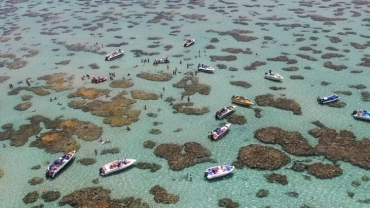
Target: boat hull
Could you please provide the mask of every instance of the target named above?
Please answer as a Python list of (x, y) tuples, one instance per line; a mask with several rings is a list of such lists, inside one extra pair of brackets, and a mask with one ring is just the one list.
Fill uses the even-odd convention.
[(136, 161), (135, 159), (126, 159), (124, 163), (124, 160), (116, 160), (106, 164), (100, 168), (99, 169), (99, 174), (103, 176), (118, 172), (123, 170), (133, 165)]
[(195, 39), (193, 39), (185, 41), (183, 45), (184, 47), (188, 47), (194, 44), (195, 43)]
[(211, 135), (210, 136), (212, 140), (219, 140), (224, 137), (229, 130), (229, 129), (231, 125), (230, 123), (223, 125), (219, 127), (212, 131)]
[(267, 79), (275, 81), (282, 81), (283, 79), (284, 78), (280, 75), (276, 73), (270, 73), (266, 72), (264, 77)]
[(211, 167), (206, 170), (204, 174), (204, 177), (208, 179), (212, 179), (222, 177), (229, 174), (233, 171), (234, 171), (235, 167), (230, 165), (220, 165), (222, 166), (217, 166)]
[(364, 120), (369, 121), (370, 121), (370, 112), (366, 110), (360, 110), (362, 109), (354, 111), (353, 110), (352, 116), (356, 119)]
[(250, 105), (254, 105), (254, 103), (250, 100), (242, 96), (234, 96), (231, 98), (231, 102), (241, 105), (249, 106)]
[(317, 98), (317, 102), (321, 104), (325, 104), (337, 101), (337, 99), (338, 101), (340, 97), (338, 95), (334, 94), (335, 95), (332, 95), (324, 97), (319, 97)]
[(222, 119), (226, 117), (235, 111), (236, 106), (227, 106), (229, 107), (225, 107), (221, 109), (216, 112), (215, 117), (217, 119)]
[(112, 53), (111, 53), (107, 55), (106, 54), (105, 60), (107, 61), (111, 61), (119, 58), (123, 56), (124, 52), (125, 51), (117, 51)]
[(46, 170), (45, 176), (47, 177), (54, 178), (57, 174), (59, 172), (71, 161), (72, 161), (76, 152), (76, 150), (73, 151), (68, 153), (59, 158), (53, 162), (49, 164), (48, 168)]

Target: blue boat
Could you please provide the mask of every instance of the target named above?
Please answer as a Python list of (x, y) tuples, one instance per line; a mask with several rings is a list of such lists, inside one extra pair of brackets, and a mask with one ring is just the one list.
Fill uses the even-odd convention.
[(325, 104), (337, 101), (339, 98), (339, 96), (335, 94), (332, 94), (334, 95), (330, 95), (325, 97), (318, 97), (317, 100), (320, 104)]

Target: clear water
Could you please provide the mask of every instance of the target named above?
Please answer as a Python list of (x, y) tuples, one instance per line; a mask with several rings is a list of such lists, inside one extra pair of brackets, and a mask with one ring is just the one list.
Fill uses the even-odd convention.
[[(369, 40), (359, 35), (367, 35), (367, 22), (362, 20), (368, 17), (367, 6), (342, 1), (314, 2), (311, 7), (303, 5), (309, 1), (199, 1), (205, 6), (192, 5), (191, 1), (123, 1), (119, 4), (107, 1), (39, 1), (15, 2), (2, 2), (3, 8), (16, 10), (1, 13), (2, 37), (11, 39), (6, 42), (0, 42), (1, 54), (11, 53), (28, 62), (24, 68), (10, 70), (5, 66), (1, 68), (1, 75), (11, 78), (0, 85), (0, 124), (13, 123), (15, 129), (30, 122), (26, 118), (37, 114), (53, 119), (63, 115), (63, 119), (76, 118), (104, 127), (103, 138), (113, 141), (103, 146), (96, 141), (88, 142), (77, 140), (81, 146), (75, 158), (94, 157), (94, 149), (120, 147), (121, 154), (97, 156), (97, 163), (86, 167), (76, 161), (55, 179), (35, 186), (29, 185), (27, 181), (34, 177), (43, 177), (46, 165), (61, 154), (49, 154), (40, 149), (27, 147), (36, 137), (31, 137), (26, 145), (12, 148), (7, 140), (0, 143), (8, 145), (0, 151), (0, 168), (6, 172), (0, 180), (0, 207), (29, 207), (42, 203), (47, 207), (56, 207), (58, 202), (46, 203), (41, 199), (32, 204), (24, 204), (22, 198), (31, 191), (58, 190), (65, 196), (77, 189), (93, 186), (92, 180), (98, 177), (98, 167), (117, 158), (135, 158), (139, 161), (161, 164), (163, 168), (154, 173), (136, 168), (110, 177), (100, 178), (99, 185), (112, 190), (111, 197), (118, 198), (132, 196), (142, 199), (153, 207), (217, 207), (218, 199), (226, 197), (240, 203), (241, 207), (299, 207), (304, 204), (313, 207), (367, 207), (357, 201), (368, 197), (369, 182), (363, 182), (357, 188), (351, 185), (352, 181), (361, 181), (361, 177), (369, 173), (365, 170), (340, 161), (343, 175), (334, 179), (320, 180), (312, 176), (310, 181), (303, 178), (306, 173), (299, 173), (289, 170), (290, 164), (274, 172), (287, 175), (289, 184), (284, 185), (267, 183), (264, 175), (272, 172), (247, 169), (237, 170), (229, 177), (214, 181), (203, 180), (203, 170), (215, 164), (209, 163), (198, 164), (180, 171), (171, 171), (164, 159), (156, 157), (152, 150), (143, 147), (143, 142), (150, 139), (160, 143), (171, 143), (182, 144), (193, 140), (208, 148), (219, 164), (229, 164), (236, 160), (239, 148), (250, 144), (259, 143), (253, 136), (254, 131), (263, 127), (276, 126), (289, 131), (298, 131), (314, 146), (318, 141), (306, 132), (314, 127), (312, 121), (318, 120), (327, 126), (339, 130), (347, 129), (355, 133), (358, 139), (369, 137), (368, 123), (354, 120), (350, 115), (353, 109), (367, 108), (368, 104), (360, 99), (362, 90), (352, 89), (348, 85), (367, 84), (370, 71), (358, 65), (367, 53), (366, 49), (355, 49), (350, 42), (364, 44)], [(171, 86), (183, 78), (183, 73), (194, 70), (198, 63), (216, 66), (215, 74), (198, 73), (199, 82), (212, 86), (211, 92), (208, 96), (197, 94), (191, 96), (191, 101), (195, 103), (195, 107), (208, 107), (210, 112), (201, 116), (174, 114), (171, 106), (162, 99), (151, 101), (138, 100), (134, 107), (142, 110), (145, 104), (148, 110), (142, 111), (139, 121), (130, 125), (132, 131), (126, 131), (124, 126), (116, 129), (102, 123), (102, 118), (66, 107), (70, 99), (66, 97), (81, 86), (112, 90), (112, 97), (122, 90), (109, 88), (109, 81), (98, 85), (93, 85), (80, 79), (81, 75), (93, 73), (108, 77), (109, 72), (115, 72), (118, 79), (130, 73), (135, 85), (127, 90), (142, 90), (155, 93), (163, 93), (163, 97), (174, 97), (179, 102), (183, 90)], [(219, 142), (211, 142), (206, 138), (207, 132), (218, 126), (219, 122), (214, 120), (213, 113), (221, 107), (229, 105), (231, 95), (242, 95), (251, 98), (268, 93), (285, 96), (298, 102), (302, 108), (302, 115), (298, 116), (291, 112), (263, 106), (262, 118), (256, 118), (251, 108), (237, 107), (237, 114), (247, 117), (247, 123), (243, 125), (232, 125), (229, 134)], [(51, 96), (39, 96), (27, 91), (21, 91), (18, 95), (8, 96), (9, 85), (26, 86), (25, 79), (30, 78), (32, 86), (43, 86), (46, 82), (36, 79), (41, 76), (60, 72), (75, 76), (72, 90), (57, 92), (49, 90)], [(79, 43), (93, 50), (112, 52), (118, 48), (105, 45), (124, 42), (129, 44), (119, 47), (126, 52), (123, 58), (107, 63), (99, 53), (70, 51), (64, 46)], [(352, 91), (350, 96), (340, 95), (347, 105), (341, 109), (317, 105), (315, 97), (328, 95), (335, 91)], [(149, 189), (158, 183), (170, 193), (178, 194), (181, 198), (177, 204), (167, 205), (155, 203)], [(143, 72), (171, 72), (176, 67), (180, 72), (169, 82), (154, 82), (137, 78), (136, 74)], [(221, 51), (225, 48), (251, 49), (252, 54), (235, 54), (238, 60), (230, 62), (224, 61), (211, 62), (210, 55), (232, 55)], [(240, 43), (230, 36), (217, 34), (236, 29), (248, 30), (257, 40)], [(171, 62), (168, 71), (165, 65), (155, 67), (150, 64), (141, 65), (141, 58), (159, 58), (169, 53)], [(31, 109), (37, 109), (36, 112), (13, 110), (20, 102), (23, 94), (33, 95)], [(281, 84), (263, 79), (263, 73), (270, 69), (286, 77)], [(306, 15), (320, 15), (333, 18), (345, 18), (334, 25), (324, 25), (325, 21), (314, 21)], [(266, 61), (286, 53), (290, 59), (297, 59), (297, 64), (288, 65), (284, 62)], [(336, 47), (343, 58), (322, 59), (320, 55), (331, 52), (326, 47)], [(172, 20), (161, 19), (160, 23), (147, 23), (161, 12), (170, 12), (173, 16)], [(347, 70), (335, 71), (322, 66), (327, 61), (348, 66)], [(247, 89), (230, 85), (229, 81), (246, 81), (253, 86)], [(161, 53), (155, 56), (135, 57), (132, 50)], [(256, 61), (263, 61), (267, 64), (250, 71), (242, 69)], [(268, 189), (270, 194), (265, 198), (258, 198), (254, 195), (262, 188)], [(188, 48), (181, 47), (186, 38), (196, 38), (196, 43)], [(185, 18), (186, 13), (204, 15), (202, 21)], [(224, 64), (228, 67), (236, 67), (238, 71), (219, 70), (215, 64)], [(319, 54), (298, 49), (304, 45), (323, 52)], [(149, 37), (161, 37), (158, 48), (147, 48), (158, 40), (148, 40)], [(318, 59), (314, 62), (300, 58), (295, 54), (305, 54)], [(29, 49), (38, 50), (38, 55), (30, 58), (24, 57)], [(233, 24), (234, 20), (246, 18), (248, 25)], [(288, 72), (281, 69), (290, 66), (300, 67), (298, 71)], [(292, 191), (299, 193), (299, 198), (292, 198), (284, 193)], [(153, 135), (148, 132), (157, 127), (163, 132), (159, 135)], [(118, 21), (98, 20), (104, 16), (117, 17)], [(63, 106), (48, 101), (50, 97), (57, 97)], [(101, 22), (103, 26), (91, 31), (85, 29)], [(270, 86), (281, 86), (287, 89), (279, 91), (269, 90)], [(287, 19), (276, 21), (262, 19), (274, 16)], [(333, 43), (328, 39), (333, 36), (341, 39), (341, 43)], [(302, 75), (304, 80), (289, 79), (290, 75)], [(185, 174), (193, 174), (192, 182), (184, 180)], [(91, 69), (88, 65), (96, 62), (100, 69)], [(147, 117), (148, 112), (159, 114), (156, 118)], [(34, 165), (42, 165), (40, 170), (30, 170)], [(29, 11), (39, 14), (31, 17), (25, 16)], [(357, 32), (353, 34), (342, 35), (338, 33), (348, 31)], [(310, 159), (330, 163), (321, 157)], [(292, 160), (300, 160), (308, 158), (291, 156)], [(8, 64), (14, 61), (7, 58), (0, 58)], [(353, 198), (348, 197), (347, 190), (355, 193)], [(321, 86), (322, 81), (331, 82), (329, 86)], [(352, 70), (364, 70), (360, 74), (351, 73)], [(295, 13), (292, 9), (302, 9), (302, 14)], [(354, 17), (352, 11), (360, 12), (361, 16)], [(55, 35), (45, 35), (40, 32), (55, 32)], [(67, 65), (55, 64), (70, 59)], [(217, 43), (210, 43), (211, 38), (220, 39)], [(174, 47), (168, 51), (164, 50), (168, 44)], [(213, 45), (216, 49), (204, 49), (208, 45)], [(290, 24), (300, 24), (300, 27), (289, 27)], [(158, 126), (152, 125), (155, 121), (163, 123)], [(273, 40), (264, 40), (265, 36), (273, 37)], [(116, 31), (107, 31), (116, 28), (122, 28)], [(168, 5), (179, 5), (173, 9)], [(267, 23), (264, 27), (256, 23)], [(186, 69), (186, 63), (193, 65)], [(118, 69), (108, 68), (119, 65)], [(15, 27), (13, 32), (5, 32)], [(279, 23), (288, 25), (278, 27)], [(342, 8), (343, 14), (337, 15)], [(215, 10), (224, 10), (223, 14)], [(296, 38), (305, 38), (301, 42)], [(310, 65), (310, 70), (303, 68)], [(179, 127), (182, 131), (174, 132)], [(313, 41), (310, 37), (319, 38)], [(122, 35), (122, 39), (114, 38)], [(172, 57), (180, 54), (184, 56)]]

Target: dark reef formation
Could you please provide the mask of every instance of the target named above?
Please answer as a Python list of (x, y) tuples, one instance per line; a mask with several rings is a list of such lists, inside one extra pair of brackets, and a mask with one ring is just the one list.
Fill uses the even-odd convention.
[(291, 99), (283, 98), (285, 97), (280, 97), (276, 99), (273, 98), (275, 97), (271, 94), (264, 94), (266, 95), (262, 95), (256, 96), (255, 100), (258, 105), (261, 106), (269, 106), (274, 107), (280, 109), (291, 111), (295, 114), (297, 115), (301, 115), (302, 114), (300, 105), (295, 101)]
[(280, 168), (289, 163), (291, 159), (290, 159), (288, 155), (277, 149), (271, 147), (259, 145), (257, 144), (253, 144), (240, 148), (238, 156), (238, 160), (242, 162), (247, 166), (251, 168), (255, 168), (263, 170), (275, 170)]
[(213, 160), (208, 156), (211, 156), (211, 152), (207, 149), (202, 146), (198, 143), (194, 142), (188, 142), (183, 145), (171, 144), (161, 144), (156, 147), (154, 151), (155, 155), (166, 159), (171, 170), (181, 170), (187, 167), (192, 166), (200, 162), (208, 162)]

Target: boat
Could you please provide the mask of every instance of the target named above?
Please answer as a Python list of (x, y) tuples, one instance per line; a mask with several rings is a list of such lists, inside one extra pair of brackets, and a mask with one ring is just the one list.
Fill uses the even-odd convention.
[(159, 59), (155, 59), (154, 63), (158, 64), (169, 63), (170, 62), (168, 58), (169, 56), (167, 53), (163, 58)]
[(76, 150), (74, 150), (60, 157), (56, 160), (50, 164), (46, 170), (46, 177), (51, 177), (51, 178), (55, 177), (55, 175), (69, 163), (73, 158), (76, 152)]
[(356, 110), (352, 112), (352, 116), (357, 119), (368, 120), (370, 120), (370, 111), (365, 110), (361, 109), (357, 110)]
[(105, 60), (108, 61), (113, 60), (119, 58), (123, 56), (124, 51), (120, 51), (122, 50), (120, 48), (119, 50), (106, 55)]
[(222, 138), (228, 131), (231, 125), (232, 124), (229, 123), (222, 125), (219, 127), (218, 127), (209, 135), (211, 139), (216, 140), (218, 140)]
[(283, 76), (280, 75), (280, 74), (272, 72), (270, 69), (269, 71), (265, 73), (265, 78), (268, 79), (276, 81), (280, 81), (283, 80)]
[(101, 83), (107, 80), (107, 77), (97, 77), (93, 76), (91, 80), (91, 83)]
[(214, 68), (213, 67), (202, 64), (198, 64), (198, 71), (201, 72), (199, 71), (204, 72), (212, 73), (214, 72)]
[(123, 160), (118, 159), (106, 164), (100, 168), (99, 169), (99, 174), (103, 176), (106, 175), (114, 173), (120, 171), (129, 167), (133, 165), (136, 161), (135, 159), (121, 159)]
[(188, 47), (195, 43), (195, 39), (189, 39), (185, 41), (183, 45), (185, 46), (183, 47)]
[(211, 179), (212, 179), (224, 176), (230, 174), (235, 168), (234, 166), (228, 165), (220, 165), (222, 166), (217, 166), (211, 167), (206, 170), (204, 174), (204, 178)]
[(340, 97), (338, 95), (334, 94), (332, 95), (331, 95), (324, 97), (318, 97), (317, 100), (320, 104), (324, 104), (333, 102), (337, 101)]
[(254, 103), (250, 100), (249, 99), (242, 96), (236, 95), (237, 96), (233, 95), (231, 99), (231, 102), (236, 103), (242, 105), (254, 105)]
[(233, 112), (235, 111), (236, 106), (226, 106), (228, 107), (224, 107), (217, 111), (215, 115), (216, 119), (220, 119), (224, 118), (229, 115)]

